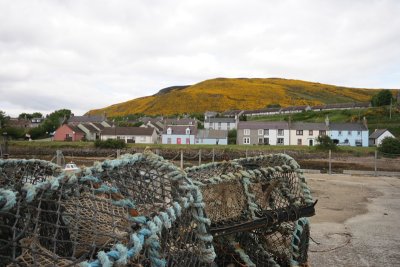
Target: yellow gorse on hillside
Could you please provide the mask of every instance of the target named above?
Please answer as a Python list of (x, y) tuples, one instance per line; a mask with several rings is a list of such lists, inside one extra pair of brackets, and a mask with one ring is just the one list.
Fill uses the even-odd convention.
[(108, 116), (121, 116), (141, 113), (151, 115), (166, 115), (188, 113), (201, 113), (207, 110), (212, 110), (220, 112), (235, 109), (243, 109), (247, 110), (264, 108), (270, 104), (279, 104), (283, 107), (298, 105), (316, 105), (326, 103), (361, 102), (368, 102), (376, 92), (375, 90), (342, 87), (296, 80), (292, 80), (273, 78), (262, 79), (258, 78), (249, 79), (243, 78), (218, 78), (201, 82), (183, 89), (172, 89), (167, 93), (144, 97), (139, 98), (100, 109), (92, 110), (87, 113), (92, 114), (102, 114), (106, 112)]

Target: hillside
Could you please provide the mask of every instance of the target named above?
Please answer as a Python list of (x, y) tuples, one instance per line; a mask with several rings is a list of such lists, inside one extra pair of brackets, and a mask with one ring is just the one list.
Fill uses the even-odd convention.
[(108, 116), (122, 116), (130, 114), (165, 115), (188, 113), (201, 113), (207, 110), (222, 111), (233, 109), (258, 109), (266, 107), (269, 104), (280, 104), (282, 107), (296, 105), (315, 105), (324, 103), (359, 102), (368, 102), (372, 96), (377, 91), (367, 89), (342, 87), (304, 81), (274, 78), (265, 78), (267, 79), (255, 78), (250, 79), (244, 78), (218, 78), (216, 79), (207, 80), (191, 86), (176, 86), (163, 89), (155, 95), (143, 97), (116, 104), (103, 108), (89, 111), (88, 114), (102, 114), (106, 112)]

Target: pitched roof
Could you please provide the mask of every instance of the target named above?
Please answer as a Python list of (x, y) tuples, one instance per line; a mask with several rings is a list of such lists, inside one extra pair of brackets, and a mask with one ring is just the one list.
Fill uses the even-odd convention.
[(238, 129), (289, 129), (289, 126), (288, 122), (282, 121), (269, 121), (265, 122), (259, 121), (242, 121), (238, 123)]
[(265, 109), (249, 110), (244, 111), (243, 114), (245, 115), (250, 114), (267, 113), (275, 113), (280, 111), (282, 109), (280, 108), (265, 108)]
[(105, 127), (101, 132), (102, 135), (130, 135), (147, 136), (151, 136), (155, 130), (154, 128), (148, 127), (150, 128), (138, 127)]
[(292, 106), (286, 107), (281, 109), (281, 112), (288, 111), (304, 110), (306, 110), (306, 109), (310, 107), (306, 105), (305, 105), (301, 106)]
[(374, 139), (379, 138), (381, 135), (387, 131), (389, 130), (386, 129), (376, 129), (369, 137), (369, 138)]
[(196, 137), (196, 138), (203, 139), (220, 139), (227, 138), (228, 134), (228, 131), (226, 130), (218, 130), (204, 129), (200, 129), (197, 134)]
[(66, 125), (66, 127), (70, 128), (71, 130), (77, 133), (80, 133), (85, 134), (78, 126), (74, 125), (68, 125), (70, 124)]
[(166, 119), (165, 121), (165, 125), (169, 126), (170, 125), (194, 125), (196, 124), (196, 120), (191, 118), (174, 118), (170, 119)]
[(358, 103), (338, 103), (321, 105), (313, 106), (312, 108), (313, 110), (320, 109), (336, 109), (353, 108), (360, 108), (365, 107), (365, 108), (370, 106), (370, 103), (364, 102), (360, 102)]
[(83, 116), (72, 116), (68, 119), (68, 123), (76, 123), (93, 122), (101, 122), (105, 120), (104, 117), (105, 116), (93, 115), (85, 115)]
[(325, 123), (315, 123), (299, 122), (295, 122), (291, 124), (291, 129), (298, 130), (327, 130), (328, 127), (327, 127)]
[(227, 122), (234, 123), (236, 122), (235, 118), (224, 117), (222, 118), (218, 117), (218, 118), (213, 117), (206, 120), (209, 122), (218, 123), (218, 122), (225, 123), (229, 123)]
[(88, 132), (95, 132), (97, 133), (101, 131), (96, 128), (96, 127), (89, 123), (82, 123), (79, 125), (81, 125), (88, 130), (90, 131)]
[(230, 110), (223, 112), (222, 115), (225, 116), (233, 116), (241, 114), (243, 111), (241, 110)]
[(107, 127), (105, 127), (105, 126), (100, 123), (97, 123), (96, 122), (92, 123), (94, 126), (101, 130), (102, 130)]
[(167, 133), (168, 128), (171, 128), (173, 136), (174, 135), (185, 135), (186, 133), (186, 129), (189, 128), (190, 130), (191, 135), (196, 135), (197, 133), (197, 126), (183, 126), (171, 125), (173, 126), (169, 126), (164, 129), (163, 134), (167, 134)]
[(360, 123), (330, 123), (329, 128), (330, 130), (347, 131), (364, 131), (368, 130), (368, 129), (364, 124)]

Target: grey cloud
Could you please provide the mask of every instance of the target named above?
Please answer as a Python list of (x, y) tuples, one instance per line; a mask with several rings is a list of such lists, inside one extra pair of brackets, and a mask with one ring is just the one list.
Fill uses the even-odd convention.
[(237, 0), (205, 1), (162, 0), (139, 1), (122, 0), (117, 3), (103, 0), (91, 1), (10, 1), (0, 0), (0, 110), (19, 113), (28, 110), (46, 112), (61, 108), (70, 108), (76, 113), (82, 113), (90, 109), (102, 107), (153, 93), (164, 87), (179, 84), (191, 84), (213, 77), (276, 77), (293, 78), (355, 87), (399, 87), (400, 39), (400, 2), (395, 0), (380, 1), (376, 0), (355, 1), (333, 0), (328, 1), (306, 0), (250, 0), (245, 2)]

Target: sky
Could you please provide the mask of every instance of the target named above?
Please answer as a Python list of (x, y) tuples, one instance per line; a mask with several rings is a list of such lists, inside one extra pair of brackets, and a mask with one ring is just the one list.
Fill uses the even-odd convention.
[(100, 108), (132, 99), (153, 94), (165, 87), (192, 84), (218, 77), (255, 77), (262, 78), (275, 77), (295, 79), (352, 87), (377, 88), (400, 88), (400, 0), (186, 0), (12, 0), (0, 0), (0, 110), (11, 116), (16, 116), (23, 112), (39, 112), (47, 114), (59, 109), (68, 108), (76, 115), (81, 115), (91, 109)]

